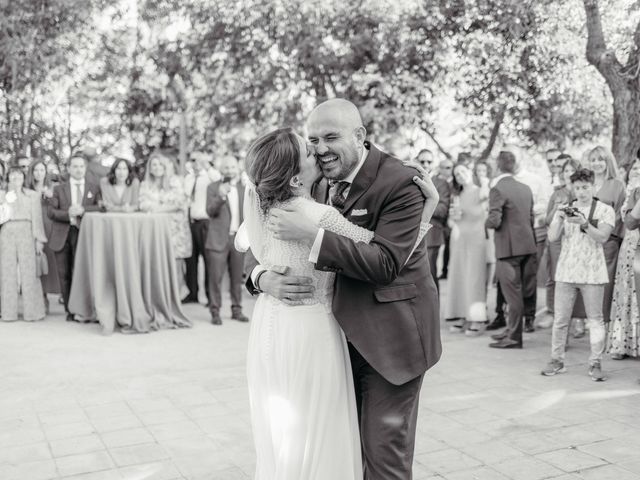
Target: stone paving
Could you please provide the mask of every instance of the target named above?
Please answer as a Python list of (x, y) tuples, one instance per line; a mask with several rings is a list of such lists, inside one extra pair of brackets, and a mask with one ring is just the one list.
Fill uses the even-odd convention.
[[(152, 480), (236, 480), (252, 478), (254, 463), (244, 366), (249, 326), (224, 318), (222, 327), (211, 326), (204, 306), (190, 305), (185, 309), (196, 325), (191, 329), (156, 332), (148, 335), (101, 335), (99, 326), (66, 323), (57, 304), (55, 313), (44, 322), (0, 324), (0, 480)], [(415, 480), (526, 480), (557, 479), (619, 480), (640, 479), (640, 384), (640, 360), (604, 361), (608, 382), (594, 384), (587, 375), (588, 339), (572, 340), (567, 355), (568, 373), (547, 379), (538, 373), (549, 357), (550, 329), (525, 335), (525, 349), (504, 351), (489, 349), (487, 336), (470, 338), (443, 330), (444, 354), (441, 362), (426, 375), (422, 393), (414, 469)]]

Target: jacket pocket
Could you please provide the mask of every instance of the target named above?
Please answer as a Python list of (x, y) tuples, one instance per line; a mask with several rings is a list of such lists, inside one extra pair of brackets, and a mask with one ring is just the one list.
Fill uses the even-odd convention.
[(386, 303), (407, 300), (414, 299), (417, 295), (417, 288), (415, 284), (404, 284), (381, 288), (374, 291), (374, 295), (377, 301), (381, 303)]

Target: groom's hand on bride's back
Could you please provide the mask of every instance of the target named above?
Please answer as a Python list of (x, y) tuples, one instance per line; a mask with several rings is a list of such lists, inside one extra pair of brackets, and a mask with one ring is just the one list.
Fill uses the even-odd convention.
[(310, 277), (290, 275), (286, 273), (281, 273), (271, 270), (267, 270), (261, 275), (259, 281), (260, 290), (290, 305), (300, 305), (304, 299), (312, 298), (314, 293), (315, 288)]

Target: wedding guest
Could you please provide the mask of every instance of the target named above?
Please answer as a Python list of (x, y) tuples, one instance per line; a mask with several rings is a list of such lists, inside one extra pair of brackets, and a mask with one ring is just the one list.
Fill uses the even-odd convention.
[(512, 151), (504, 150), (498, 154), (497, 163), (500, 174), (494, 180), (494, 184), (490, 191), (490, 207), (488, 217), (485, 223), (486, 227), (495, 230), (495, 249), (497, 261), (496, 269), (498, 281), (504, 294), (508, 307), (508, 318), (507, 327), (504, 332), (491, 336), (497, 342), (489, 344), (490, 348), (511, 349), (522, 349), (522, 328), (526, 299), (535, 298), (536, 282), (536, 248), (534, 230), (533, 195), (530, 188), (514, 178), (516, 167), (516, 158)]
[(110, 173), (110, 168), (103, 165), (102, 160), (95, 147), (91, 146), (87, 146), (82, 149), (82, 152), (87, 159), (87, 170), (86, 177), (91, 183), (100, 184), (101, 179), (106, 177)]
[(30, 164), (31, 164), (31, 160), (28, 156), (24, 155), (18, 155), (15, 159), (14, 165), (21, 169), (26, 179), (28, 175)]
[(550, 148), (545, 152), (545, 156), (548, 168), (550, 173), (551, 179), (551, 183), (553, 187), (560, 186), (562, 181), (561, 177), (561, 173), (560, 169), (556, 160), (562, 152), (556, 148)]
[[(634, 269), (634, 264), (640, 238), (640, 231), (636, 229), (631, 229), (627, 228), (620, 248), (612, 299), (611, 320), (608, 338), (609, 352), (612, 359), (621, 360), (627, 357), (640, 357), (640, 312), (638, 306), (638, 287), (636, 283), (636, 273)], [(636, 159), (628, 168), (626, 178), (627, 185), (625, 202), (622, 207), (625, 223), (630, 214), (633, 217), (640, 217), (640, 173), (640, 159)]]
[(99, 185), (88, 181), (86, 177), (86, 159), (83, 154), (77, 153), (70, 158), (68, 166), (69, 180), (55, 186), (53, 190), (53, 196), (49, 199), (48, 210), (48, 215), (52, 221), (52, 232), (49, 241), (49, 246), (55, 254), (58, 275), (67, 321), (76, 321), (75, 316), (69, 312), (68, 304), (71, 287), (78, 236), (82, 218), (85, 212), (99, 211), (100, 192)]
[(445, 318), (450, 324), (451, 331), (465, 331), (469, 335), (479, 335), (482, 331), (481, 327), (486, 321), (486, 297), (487, 241), (484, 224), (487, 214), (484, 203), (488, 196), (488, 190), (484, 190), (474, 184), (471, 170), (461, 163), (454, 167), (453, 176), (451, 208), (449, 214), (449, 224), (451, 229), (450, 242), (451, 257), (448, 282), (448, 294), (445, 306)]
[(226, 270), (229, 274), (229, 285), (231, 301), (231, 318), (243, 322), (248, 322), (248, 318), (242, 313), (242, 289), (244, 258), (244, 254), (234, 249), (234, 242), (235, 236), (243, 220), (243, 209), (244, 187), (240, 181), (238, 161), (232, 157), (224, 157), (219, 164), (220, 171), (224, 178), (220, 181), (210, 184), (207, 188), (206, 210), (210, 220), (206, 244), (207, 267), (210, 273), (209, 282), (211, 323), (215, 325), (223, 324), (220, 316), (222, 279)]
[(174, 257), (178, 259), (185, 259), (191, 255), (192, 247), (191, 237), (187, 215), (188, 198), (185, 194), (183, 185), (180, 178), (174, 174), (174, 166), (172, 160), (163, 151), (155, 151), (150, 155), (147, 165), (144, 181), (140, 182), (139, 205), (141, 212), (171, 213), (171, 235)]
[(203, 152), (194, 152), (192, 156), (193, 160), (193, 170), (185, 176), (185, 192), (189, 200), (188, 214), (189, 218), (192, 243), (193, 247), (191, 256), (186, 261), (186, 285), (189, 291), (188, 295), (183, 299), (181, 303), (198, 303), (198, 268), (200, 257), (204, 259), (205, 269), (205, 291), (208, 303), (210, 302), (209, 281), (210, 272), (207, 267), (205, 246), (209, 225), (209, 217), (206, 210), (207, 200), (207, 188), (209, 184), (220, 179), (219, 176), (211, 176), (212, 171), (208, 155)]
[(582, 292), (589, 324), (591, 352), (589, 359), (589, 374), (594, 381), (604, 381), (605, 377), (602, 371), (601, 363), (605, 345), (605, 325), (603, 317), (603, 297), (608, 278), (607, 267), (603, 247), (614, 227), (615, 215), (613, 208), (594, 197), (594, 172), (587, 169), (579, 169), (571, 177), (572, 191), (576, 198), (575, 202), (557, 209), (549, 229), (549, 237), (552, 242), (562, 239), (562, 248), (558, 262), (555, 279), (556, 286), (554, 312), (555, 316), (552, 335), (551, 360), (541, 373), (546, 377), (565, 372), (564, 360), (568, 328), (578, 289)]
[[(610, 321), (612, 297), (619, 249), (624, 235), (624, 228), (621, 209), (625, 199), (625, 184), (619, 177), (617, 163), (611, 152), (602, 146), (597, 146), (589, 151), (587, 156), (588, 168), (595, 173), (594, 195), (597, 199), (611, 206), (615, 213), (615, 224), (610, 236), (603, 246), (609, 278), (609, 282), (605, 286), (603, 301), (603, 312), (605, 324)], [(585, 328), (583, 318), (587, 318), (582, 296), (578, 295), (574, 309), (573, 316), (576, 320), (574, 322), (574, 337), (579, 338), (585, 335)]]
[[(41, 160), (36, 160), (31, 164), (27, 178), (27, 188), (33, 190), (38, 193), (40, 198), (42, 211), (46, 212), (49, 200), (53, 195), (53, 189), (54, 185), (48, 172), (46, 164)], [(48, 244), (49, 243), (45, 243), (43, 253), (45, 255), (47, 266), (47, 273), (40, 276), (46, 313), (49, 314), (49, 303), (47, 293), (61, 293), (56, 266), (55, 255)], [(53, 223), (46, 213), (43, 217), (44, 230), (46, 238), (51, 238)]]
[[(574, 198), (571, 188), (571, 183), (570, 178), (580, 167), (580, 163), (569, 156), (560, 170), (561, 179), (558, 180), (559, 187), (554, 190), (549, 200), (545, 220), (547, 227), (549, 227), (559, 206), (570, 203)], [(552, 241), (548, 241), (547, 250), (548, 254), (547, 259), (547, 270), (548, 274), (545, 286), (546, 290), (546, 301), (547, 311), (550, 317), (546, 319), (545, 323), (540, 321), (539, 325), (547, 328), (551, 326), (553, 322), (554, 303), (555, 291), (555, 273), (561, 249), (561, 240)]]
[[(447, 279), (450, 256), (450, 231), (448, 225), (445, 224), (443, 231), (443, 243), (444, 247), (443, 252), (443, 257), (442, 270), (439, 279)], [(438, 177), (451, 185), (453, 174), (453, 163), (449, 158), (440, 161), (438, 168)]]
[(492, 168), (487, 162), (478, 160), (473, 166), (473, 178), (474, 184), (480, 187), (484, 187), (488, 189), (492, 176)]
[[(481, 197), (485, 199), (483, 206), (487, 212), (489, 207), (488, 203), (491, 181), (493, 177), (491, 165), (484, 161), (479, 160), (474, 165), (473, 176), (474, 184), (481, 188)], [(493, 230), (485, 228), (486, 245), (487, 249), (486, 258), (487, 265), (486, 276), (487, 292), (491, 288), (494, 282), (496, 261), (495, 253), (494, 232)]]
[(0, 230), (0, 261), (2, 268), (0, 276), (1, 314), (3, 321), (14, 321), (18, 319), (18, 303), (21, 291), (23, 300), (23, 318), (27, 321), (41, 320), (46, 316), (41, 283), (36, 274), (36, 255), (43, 255), (43, 246), (47, 239), (44, 232), (40, 197), (35, 191), (27, 189), (25, 185), (26, 177), (22, 168), (14, 166), (8, 170), (8, 190), (1, 203), (9, 206), (11, 214)]
[[(427, 233), (426, 240), (430, 270), (436, 286), (439, 291), (439, 284), (437, 272), (437, 261), (440, 249), (445, 241), (445, 232), (449, 213), (451, 193), (451, 184), (439, 174), (433, 176), (433, 182), (439, 194), (439, 200), (431, 219), (432, 228)], [(423, 149), (418, 154), (416, 158), (417, 162), (421, 164), (429, 174), (435, 173), (435, 161), (432, 152), (427, 149)]]
[(134, 212), (138, 210), (139, 206), (139, 195), (140, 183), (130, 162), (123, 158), (116, 158), (109, 171), (106, 177), (100, 178), (100, 190), (103, 210), (110, 212)]

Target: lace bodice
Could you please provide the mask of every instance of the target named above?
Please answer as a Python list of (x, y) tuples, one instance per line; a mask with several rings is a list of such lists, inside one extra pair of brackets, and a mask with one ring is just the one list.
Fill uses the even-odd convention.
[[(310, 246), (298, 242), (286, 241), (275, 238), (272, 231), (267, 227), (268, 216), (262, 220), (261, 237), (261, 251), (257, 252), (252, 244), (252, 251), (259, 263), (269, 269), (285, 266), (289, 268), (288, 274), (312, 278), (315, 289), (315, 296), (302, 302), (306, 304), (322, 303), (329, 304), (333, 293), (333, 287), (335, 274), (316, 270), (314, 264), (309, 262)], [(369, 243), (375, 237), (373, 232), (350, 222), (333, 207), (304, 198), (296, 198), (286, 202), (297, 207), (306, 217), (310, 219), (320, 228), (345, 237), (357, 242)], [(423, 238), (430, 226), (426, 224), (421, 224), (416, 246)], [(275, 205), (279, 207), (284, 205)]]

